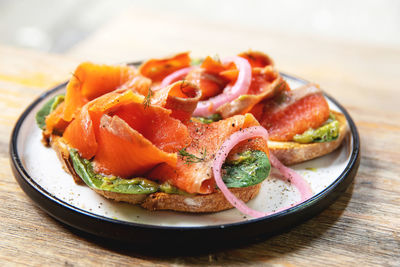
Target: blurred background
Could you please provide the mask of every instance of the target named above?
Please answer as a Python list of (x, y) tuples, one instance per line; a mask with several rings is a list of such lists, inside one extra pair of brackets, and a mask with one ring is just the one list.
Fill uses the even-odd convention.
[[(316, 38), (367, 44), (389, 47), (400, 47), (400, 0), (375, 0), (353, 1), (340, 0), (330, 1), (307, 0), (303, 1), (290, 0), (280, 1), (272, 1), (252, 0), (248, 1), (232, 0), (215, 1), (211, 0), (195, 1), (160, 0), (146, 1), (120, 0), (88, 0), (84, 1), (74, 0), (18, 0), (0, 0), (0, 43), (18, 47), (30, 48), (48, 52), (63, 53), (73, 49), (74, 45), (84, 40), (98, 29), (128, 10), (137, 11), (131, 15), (154, 17), (163, 16), (175, 18), (181, 23), (197, 21), (209, 25), (238, 25), (251, 31), (266, 31), (272, 33), (287, 35), (301, 35), (310, 38)], [(143, 31), (132, 31), (141, 35), (137, 37), (138, 41), (151, 38), (152, 33), (146, 30), (150, 30), (154, 25), (144, 25), (136, 24), (128, 27), (146, 29)], [(179, 27), (172, 29), (164, 29), (168, 33), (190, 39), (195, 32), (181, 31)], [(207, 40), (212, 43), (213, 39)]]
[[(270, 0), (219, 0), (168, 1), (158, 0), (141, 1), (133, 0), (57, 0), (0, 0), (0, 59), (3, 64), (2, 71), (7, 80), (18, 80), (20, 76), (32, 83), (32, 79), (41, 88), (47, 88), (67, 79), (78, 63), (88, 60), (100, 63), (111, 63), (130, 62), (165, 56), (184, 51), (191, 51), (192, 57), (202, 57), (209, 55), (229, 56), (250, 49), (266, 52), (273, 58), (278, 69), (320, 84), (346, 106), (351, 106), (360, 95), (369, 101), (369, 107), (381, 104), (377, 112), (386, 109), (393, 111), (398, 108), (397, 97), (393, 97), (393, 93), (398, 91), (397, 77), (400, 77), (400, 0), (305, 0), (301, 1), (293, 0), (274, 1)], [(14, 69), (22, 69), (23, 73), (15, 73)], [(375, 98), (378, 91), (381, 98)]]

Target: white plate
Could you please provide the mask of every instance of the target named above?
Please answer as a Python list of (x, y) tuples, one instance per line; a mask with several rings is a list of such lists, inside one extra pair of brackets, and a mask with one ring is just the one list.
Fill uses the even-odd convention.
[[(34, 116), (42, 104), (38, 104), (28, 116), (21, 129), (21, 133), (17, 141), (19, 144), (18, 151), (20, 151), (24, 167), (35, 182), (42, 186), (47, 192), (69, 204), (91, 213), (118, 220), (143, 224), (184, 227), (189, 226), (217, 225), (237, 222), (252, 219), (242, 215), (237, 209), (210, 214), (197, 215), (164, 211), (149, 211), (134, 205), (107, 200), (93, 191), (89, 187), (75, 184), (71, 176), (63, 170), (54, 150), (44, 147), (41, 142), (42, 134), (35, 122)], [(337, 179), (349, 162), (353, 145), (352, 138), (346, 138), (340, 148), (332, 153), (317, 159), (293, 166), (292, 168), (302, 175), (311, 186), (314, 194), (318, 194)], [(283, 207), (289, 206), (300, 200), (298, 192), (289, 183), (277, 178), (279, 172), (273, 171), (271, 175), (263, 182), (260, 193), (247, 204), (250, 208), (266, 212), (271, 212)], [(329, 101), (330, 108), (337, 111), (341, 111), (333, 102)], [(42, 103), (61, 92), (57, 91), (43, 99)], [(289, 84), (292, 88), (296, 88), (297, 84), (289, 79)]]
[[(133, 205), (111, 201), (106, 199), (92, 191), (89, 187), (75, 184), (71, 176), (63, 170), (55, 152), (50, 148), (46, 148), (41, 142), (42, 134), (34, 119), (36, 112), (50, 98), (65, 91), (65, 84), (50, 91), (32, 104), (24, 113), (18, 121), (13, 133), (10, 152), (12, 157), (12, 166), (18, 182), (28, 195), (51, 215), (64, 222), (78, 228), (98, 235), (110, 237), (109, 235), (88, 229), (81, 221), (95, 218), (96, 222), (102, 220), (118, 228), (122, 224), (138, 230), (153, 227), (164, 230), (173, 229), (222, 229), (255, 222), (266, 222), (270, 221), (278, 224), (273, 230), (279, 229), (279, 222), (277, 218), (284, 221), (283, 215), (294, 223), (281, 223), (282, 227), (298, 223), (311, 216), (330, 204), (350, 183), (357, 171), (359, 160), (359, 140), (357, 131), (353, 122), (345, 110), (331, 98), (328, 99), (330, 108), (345, 114), (350, 125), (350, 133), (339, 148), (332, 153), (316, 159), (292, 166), (310, 185), (314, 193), (314, 197), (302, 204), (274, 215), (259, 219), (255, 219), (245, 216), (235, 209), (216, 213), (202, 214), (192, 214), (164, 211), (149, 211)], [(283, 207), (289, 207), (298, 201), (300, 197), (296, 189), (288, 183), (281, 180), (276, 170), (272, 170), (271, 175), (263, 182), (260, 193), (252, 200), (248, 202), (248, 206), (259, 211), (270, 212)], [(293, 89), (301, 85), (306, 81), (283, 74)], [(73, 219), (70, 214), (84, 216), (79, 219)], [(271, 234), (268, 230), (260, 231), (260, 234)], [(292, 216), (299, 212), (298, 221)]]

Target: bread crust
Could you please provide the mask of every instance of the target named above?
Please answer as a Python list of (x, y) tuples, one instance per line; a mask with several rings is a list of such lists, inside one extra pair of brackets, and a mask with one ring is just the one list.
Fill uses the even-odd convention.
[[(149, 195), (141, 204), (142, 207), (150, 210), (171, 210), (185, 212), (203, 213), (208, 212), (216, 212), (233, 208), (233, 207), (227, 200), (221, 191), (220, 191), (205, 195), (197, 195), (191, 196), (175, 194), (170, 194), (159, 192)], [(238, 198), (245, 202), (247, 202), (255, 197), (259, 192), (262, 183), (256, 185), (244, 188), (230, 188), (230, 191)]]
[(95, 189), (91, 189), (93, 190), (104, 197), (118, 202), (126, 202), (132, 204), (139, 204), (143, 202), (149, 195), (147, 194), (127, 194), (114, 192), (101, 190)]
[[(152, 194), (126, 194), (95, 189), (91, 189), (104, 197), (119, 202), (126, 202), (132, 204), (140, 204), (143, 208), (154, 211), (157, 210), (171, 210), (176, 211), (197, 213), (216, 212), (232, 208), (233, 207), (226, 199), (221, 191), (219, 191), (210, 194), (202, 195), (201, 194), (195, 195), (169, 194), (161, 192), (157, 192)], [(71, 175), (77, 184), (85, 184), (74, 169), (70, 157), (68, 147), (63, 138), (52, 134), (50, 141), (51, 146), (56, 152), (58, 157), (62, 163), (63, 169)], [(230, 188), (231, 192), (244, 202), (247, 202), (255, 197), (260, 190), (261, 184), (256, 185), (244, 188)]]
[(63, 169), (67, 172), (71, 174), (75, 182), (76, 183), (81, 185), (85, 184), (81, 178), (77, 175), (73, 167), (72, 161), (70, 160), (70, 156), (68, 148), (68, 145), (67, 145), (62, 137), (55, 135), (51, 135), (50, 139), (48, 139), (50, 145), (57, 155), (62, 164)]
[(268, 141), (268, 145), (269, 149), (282, 163), (286, 165), (290, 165), (302, 162), (316, 158), (322, 156), (331, 152), (339, 147), (345, 137), (348, 133), (348, 126), (346, 118), (343, 114), (335, 111), (331, 111), (339, 122), (340, 126), (339, 131), (339, 137), (335, 140), (329, 142), (302, 144), (294, 142), (290, 142)]

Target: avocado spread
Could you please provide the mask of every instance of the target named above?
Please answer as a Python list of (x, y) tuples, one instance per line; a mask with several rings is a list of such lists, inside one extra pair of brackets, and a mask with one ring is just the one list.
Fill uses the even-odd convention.
[(200, 122), (204, 124), (210, 124), (210, 123), (218, 121), (222, 119), (221, 115), (217, 113), (215, 114), (210, 115), (212, 116), (206, 117), (193, 117), (194, 121), (196, 121)]
[(339, 130), (340, 126), (338, 120), (336, 120), (335, 116), (331, 112), (329, 119), (320, 127), (316, 129), (310, 129), (306, 130), (303, 134), (297, 134), (293, 137), (293, 141), (304, 144), (314, 142), (329, 142), (338, 138), (339, 134)]

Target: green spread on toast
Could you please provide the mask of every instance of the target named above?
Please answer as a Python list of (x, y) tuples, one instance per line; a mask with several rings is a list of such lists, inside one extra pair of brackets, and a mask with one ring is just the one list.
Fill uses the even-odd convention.
[(220, 114), (216, 113), (217, 114), (212, 114), (211, 116), (207, 117), (194, 117), (192, 118), (195, 122), (196, 121), (200, 122), (204, 124), (209, 124), (213, 122), (218, 122), (216, 121), (222, 120), (222, 118)]
[(304, 144), (315, 142), (329, 142), (334, 140), (338, 138), (339, 134), (339, 127), (340, 129), (339, 121), (335, 118), (334, 114), (331, 113), (329, 119), (320, 127), (316, 129), (310, 129), (306, 130), (303, 134), (297, 134), (293, 137), (293, 141)]

